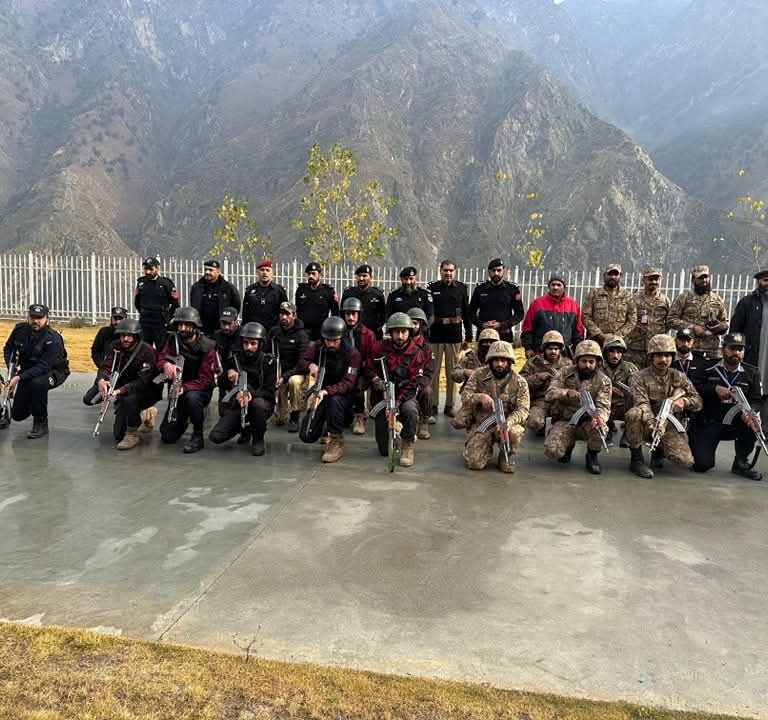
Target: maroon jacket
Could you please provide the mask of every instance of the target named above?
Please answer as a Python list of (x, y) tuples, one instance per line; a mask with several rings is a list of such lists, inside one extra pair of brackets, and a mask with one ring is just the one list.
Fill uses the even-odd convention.
[[(398, 405), (405, 401), (415, 397), (419, 386), (423, 381), (428, 368), (428, 360), (425, 352), (412, 340), (401, 350), (396, 350), (390, 340), (377, 342), (374, 348), (369, 367), (372, 374), (372, 378), (381, 377), (381, 368), (379, 363), (375, 362), (374, 358), (386, 357), (387, 370), (390, 380), (395, 383), (397, 396), (396, 401)], [(383, 393), (372, 391), (371, 405), (377, 404), (383, 397)]]
[(374, 357), (372, 353), (377, 340), (374, 332), (360, 322), (354, 329), (349, 331), (348, 336), (353, 346), (357, 349), (360, 354), (361, 360), (361, 371), (367, 375), (370, 363), (370, 359)]
[[(349, 394), (355, 387), (361, 365), (360, 353), (355, 349), (347, 339), (343, 339), (338, 353), (332, 353), (326, 352), (326, 368), (323, 388), (329, 396)], [(309, 364), (318, 364), (323, 341), (322, 339), (310, 343), (305, 353), (297, 363), (294, 372), (300, 375), (309, 374)]]
[(168, 335), (168, 339), (162, 350), (158, 353), (155, 365), (157, 372), (163, 372), (163, 366), (165, 362), (173, 362), (177, 354), (177, 346), (185, 360), (182, 381), (183, 392), (200, 391), (212, 391), (218, 362), (216, 356), (215, 343), (207, 337), (198, 336), (192, 345), (185, 345), (179, 338), (177, 343), (177, 336), (173, 333)]
[(155, 375), (155, 353), (153, 348), (145, 342), (141, 342), (135, 355), (131, 361), (130, 365), (127, 364), (134, 351), (123, 351), (119, 341), (114, 341), (97, 372), (97, 380), (110, 380), (115, 353), (119, 353), (118, 360), (118, 365), (120, 372), (117, 385), (123, 395), (139, 392), (150, 386)]
[(423, 335), (418, 335), (412, 339), (425, 355), (426, 366), (424, 370), (424, 380), (423, 384), (431, 386), (434, 370), (433, 359), (434, 359), (430, 343), (426, 341)]

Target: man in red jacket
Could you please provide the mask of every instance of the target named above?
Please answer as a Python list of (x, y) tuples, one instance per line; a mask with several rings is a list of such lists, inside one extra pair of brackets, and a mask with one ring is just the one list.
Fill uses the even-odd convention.
[(562, 335), (565, 345), (564, 353), (569, 356), (571, 351), (584, 337), (584, 328), (581, 318), (581, 309), (576, 301), (566, 295), (564, 276), (554, 273), (549, 280), (547, 294), (534, 299), (524, 317), (521, 334), (521, 340), (527, 359), (542, 351), (541, 343), (545, 334), (550, 331), (557, 331)]
[(373, 357), (372, 353), (376, 340), (375, 333), (362, 323), (361, 316), (363, 309), (363, 302), (356, 297), (349, 297), (342, 301), (341, 312), (347, 327), (347, 338), (351, 344), (360, 354), (360, 364), (361, 370), (358, 376), (353, 396), (353, 411), (352, 434), (361, 435), (365, 434), (365, 392), (369, 384), (370, 377), (369, 368)]

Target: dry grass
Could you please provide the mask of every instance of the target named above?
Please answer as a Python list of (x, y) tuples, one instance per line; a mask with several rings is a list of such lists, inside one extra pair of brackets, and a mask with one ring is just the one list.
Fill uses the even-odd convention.
[(536, 720), (637, 720), (648, 718), (667, 720), (726, 717), (664, 710), (619, 703), (604, 703), (498, 690), (484, 686), (399, 677), (315, 666), (283, 663), (225, 655), (174, 646), (130, 641), (83, 631), (0, 623), (0, 718), (19, 720), (59, 720), (70, 717), (80, 720), (271, 720), (293, 718), (348, 720), (439, 719)]
[[(71, 370), (77, 372), (95, 372), (95, 368), (91, 360), (90, 353), (91, 344), (100, 326), (87, 326), (76, 328), (69, 327), (65, 321), (61, 323), (52, 323), (52, 327), (63, 334), (69, 358)], [(0, 320), (0, 339), (3, 344), (16, 323), (12, 321)]]

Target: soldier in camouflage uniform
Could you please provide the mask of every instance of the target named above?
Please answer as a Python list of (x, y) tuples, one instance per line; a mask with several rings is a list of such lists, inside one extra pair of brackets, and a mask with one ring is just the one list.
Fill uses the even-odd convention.
[(468, 469), (483, 470), (492, 458), (494, 443), (500, 441), (497, 428), (480, 433), (477, 427), (493, 413), (493, 386), (498, 397), (502, 400), (509, 434), (510, 456), (506, 462), (503, 453), (499, 450), (497, 468), (503, 473), (513, 473), (515, 469), (513, 457), (522, 439), (530, 405), (527, 382), (514, 372), (514, 348), (509, 342), (496, 341), (487, 352), (487, 365), (475, 370), (467, 382), (465, 390), (467, 399), (465, 404), (469, 407), (468, 428), (469, 437), (466, 442), (463, 456)]
[(587, 337), (594, 340), (602, 345), (606, 335), (612, 334), (624, 337), (630, 334), (636, 324), (636, 314), (632, 296), (628, 290), (620, 288), (622, 269), (620, 264), (609, 264), (604, 274), (604, 287), (590, 290), (582, 305), (582, 319), (586, 332)]
[(493, 343), (501, 339), (498, 331), (491, 328), (485, 328), (479, 333), (476, 350), (471, 349), (461, 356), (451, 372), (454, 382), (461, 383), (459, 391), (462, 402), (461, 408), (451, 422), (452, 426), (457, 429), (463, 429), (467, 426), (469, 407), (466, 402), (464, 392), (468, 379), (476, 369), (485, 365), (487, 353)]
[(667, 328), (667, 319), (671, 303), (668, 297), (659, 291), (661, 276), (661, 271), (655, 268), (646, 268), (643, 273), (643, 283), (644, 287), (633, 296), (633, 300), (636, 311), (636, 325), (625, 339), (627, 347), (625, 359), (633, 363), (640, 369), (647, 367), (647, 348), (648, 342), (654, 335), (666, 332)]
[(553, 378), (557, 376), (562, 369), (571, 365), (570, 360), (562, 356), (564, 341), (562, 335), (557, 331), (551, 330), (544, 334), (541, 345), (543, 352), (539, 355), (533, 355), (525, 364), (520, 373), (528, 384), (531, 397), (531, 407), (528, 417), (526, 427), (543, 435), (547, 418), (549, 414), (549, 407), (545, 399), (546, 393)]
[(722, 299), (718, 294), (711, 291), (710, 275), (708, 266), (700, 265), (694, 267), (691, 272), (693, 288), (685, 291), (673, 302), (668, 315), (668, 328), (678, 330), (690, 327), (695, 336), (695, 349), (705, 353), (707, 358), (716, 359), (721, 358), (720, 343), (720, 336), (727, 332), (728, 324), (725, 307)]
[[(631, 375), (638, 371), (637, 366), (623, 359), (627, 348), (623, 339), (618, 336), (606, 336), (603, 348), (603, 355), (604, 363), (602, 369), (612, 382), (611, 414), (609, 422), (609, 431), (607, 442), (610, 443), (616, 430), (615, 421), (625, 421), (625, 411), (631, 407), (632, 399), (626, 389), (622, 389), (621, 385), (629, 387)], [(628, 447), (623, 433), (620, 442), (620, 447)]]
[[(544, 454), (563, 463), (569, 463), (576, 439), (587, 440), (586, 469), (593, 474), (602, 473), (598, 458), (602, 445), (599, 428), (606, 428), (610, 414), (611, 396), (611, 380), (598, 368), (602, 361), (600, 347), (595, 341), (587, 340), (579, 343), (574, 354), (574, 365), (561, 371), (560, 375), (552, 380), (545, 397), (550, 406), (553, 425), (544, 443)], [(581, 388), (588, 389), (598, 412), (594, 418), (587, 417), (577, 426), (571, 425), (569, 421), (581, 405), (580, 392)]]
[[(648, 350), (650, 365), (632, 376), (631, 384), (634, 406), (626, 412), (625, 429), (631, 452), (630, 471), (642, 478), (653, 478), (653, 471), (646, 464), (643, 456), (642, 443), (644, 438), (650, 438), (655, 418), (666, 398), (675, 397), (673, 412), (677, 415), (683, 412), (698, 412), (702, 407), (702, 400), (693, 383), (681, 372), (670, 367), (676, 352), (675, 342), (669, 335), (659, 334), (650, 339)], [(659, 446), (652, 458), (652, 465), (657, 468), (662, 467), (665, 456), (678, 465), (688, 468), (693, 466), (694, 460), (685, 435), (668, 424)]]

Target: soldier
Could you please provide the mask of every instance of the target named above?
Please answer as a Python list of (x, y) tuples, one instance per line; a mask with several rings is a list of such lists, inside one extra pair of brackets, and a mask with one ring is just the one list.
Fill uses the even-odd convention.
[(134, 449), (140, 443), (139, 428), (150, 430), (154, 428), (154, 420), (157, 412), (154, 406), (161, 398), (162, 390), (152, 382), (154, 375), (155, 352), (149, 344), (141, 340), (141, 328), (138, 321), (131, 319), (122, 319), (115, 328), (116, 337), (101, 364), (97, 376), (97, 392), (103, 402), (110, 390), (109, 381), (114, 369), (120, 373), (113, 393), (115, 412), (113, 435), (117, 449), (122, 451)]
[(550, 330), (541, 339), (542, 354), (534, 355), (527, 360), (520, 374), (527, 382), (529, 389), (531, 404), (526, 426), (540, 435), (544, 434), (546, 419), (549, 414), (549, 406), (545, 399), (546, 393), (554, 377), (558, 376), (563, 369), (571, 365), (570, 360), (562, 356), (564, 345), (563, 337), (558, 331)]
[(247, 323), (242, 328), (239, 335), (241, 348), (224, 361), (223, 375), (227, 379), (223, 388), (227, 393), (239, 385), (241, 373), (247, 373), (247, 389), (239, 391), (227, 403), (224, 413), (209, 434), (210, 441), (215, 444), (220, 444), (243, 432), (243, 409), (245, 409), (245, 420), (247, 431), (251, 441), (251, 452), (253, 456), (262, 456), (265, 452), (264, 438), (268, 419), (272, 414), (275, 400), (274, 393), (276, 377), (275, 357), (263, 351), (262, 345), (265, 341), (267, 332), (260, 323)]
[(372, 285), (372, 269), (370, 265), (364, 264), (358, 267), (355, 272), (357, 282), (357, 286), (350, 287), (344, 290), (341, 300), (342, 304), (347, 298), (354, 297), (361, 301), (363, 308), (361, 312), (361, 320), (364, 325), (374, 332), (377, 339), (382, 339), (382, 329), (386, 319), (386, 303), (383, 291), (379, 288)]
[(719, 344), (719, 337), (727, 332), (728, 326), (724, 302), (717, 293), (711, 291), (709, 266), (700, 265), (694, 267), (691, 272), (693, 288), (685, 291), (673, 302), (668, 315), (668, 325), (670, 329), (690, 328), (695, 336), (695, 348), (703, 352), (708, 359), (717, 359), (721, 356)]
[[(411, 337), (413, 331), (411, 321), (407, 313), (394, 313), (387, 321), (387, 329), (390, 339), (378, 342), (374, 348), (373, 354), (374, 358), (385, 358), (389, 380), (395, 384), (397, 419), (402, 425), (400, 466), (409, 467), (414, 464), (414, 446), (419, 412), (417, 394), (427, 366), (426, 356)], [(385, 457), (388, 453), (388, 431), (386, 414), (382, 412), (375, 417), (375, 433), (377, 446), (381, 455)], [(372, 368), (372, 393), (371, 402), (374, 406), (383, 398), (384, 382), (381, 377), (380, 363), (375, 362)]]
[[(577, 345), (574, 355), (574, 365), (561, 370), (560, 374), (552, 380), (544, 399), (550, 406), (553, 425), (544, 442), (545, 455), (562, 463), (569, 463), (576, 439), (587, 440), (586, 467), (591, 474), (602, 474), (598, 456), (602, 448), (600, 430), (606, 430), (610, 414), (611, 392), (611, 383), (607, 376), (599, 369), (602, 359), (600, 347), (596, 341), (586, 340)], [(577, 426), (571, 425), (570, 420), (581, 404), (580, 389), (588, 389), (597, 411), (594, 417), (585, 414), (583, 421)]]
[(566, 295), (564, 278), (562, 274), (553, 274), (548, 281), (548, 293), (535, 299), (526, 311), (521, 333), (521, 341), (525, 351), (526, 358), (531, 358), (542, 351), (542, 341), (544, 336), (551, 331), (556, 331), (563, 339), (569, 356), (573, 349), (584, 337), (584, 329), (581, 318), (581, 309), (576, 301)]
[(509, 437), (510, 454), (506, 460), (500, 448), (497, 460), (497, 468), (504, 473), (515, 473), (514, 457), (522, 440), (530, 404), (527, 382), (513, 371), (514, 351), (512, 344), (498, 340), (490, 348), (487, 354), (488, 365), (476, 370), (468, 380), (466, 390), (470, 408), (468, 434), (463, 455), (467, 467), (472, 470), (483, 470), (492, 458), (494, 442), (499, 442), (498, 427), (481, 432), (477, 428), (494, 410), (493, 395), (498, 396), (502, 400)]
[(487, 328), (480, 332), (476, 350), (469, 349), (459, 360), (453, 371), (453, 378), (456, 383), (461, 383), (459, 390), (461, 402), (461, 408), (450, 424), (456, 429), (465, 429), (470, 409), (465, 391), (466, 383), (475, 370), (485, 365), (487, 353), (493, 343), (499, 340), (499, 334), (495, 329)]
[(435, 423), (435, 419), (432, 415), (432, 389), (434, 358), (431, 345), (426, 339), (424, 334), (427, 328), (427, 316), (421, 308), (411, 308), (407, 314), (411, 321), (412, 329), (412, 339), (425, 355), (425, 368), (423, 376), (420, 378), (417, 396), (419, 407), (419, 419), (417, 429), (417, 438), (426, 440), (431, 438), (428, 425)]
[[(28, 311), (28, 321), (16, 324), (4, 346), (4, 357), (7, 368), (14, 359), (19, 370), (7, 383), (6, 392), (13, 394), (12, 420), (19, 422), (33, 416), (32, 428), (27, 435), (28, 439), (38, 439), (48, 434), (48, 392), (62, 384), (70, 373), (67, 355), (62, 336), (49, 326), (49, 309), (43, 304), (31, 304)], [(7, 420), (3, 417), (0, 421), (0, 430), (8, 427)]]
[[(625, 413), (632, 403), (632, 395), (619, 385), (629, 388), (631, 376), (638, 371), (637, 366), (623, 359), (627, 347), (623, 339), (619, 336), (609, 336), (605, 336), (605, 341), (602, 348), (604, 363), (602, 367), (603, 372), (608, 376), (612, 383), (611, 413), (608, 426), (609, 432), (606, 441), (609, 445), (616, 430), (615, 421), (625, 421)], [(619, 447), (628, 447), (624, 432), (619, 443)]]
[(373, 360), (372, 354), (376, 339), (374, 332), (362, 323), (361, 318), (363, 307), (362, 301), (357, 298), (350, 296), (342, 302), (341, 309), (342, 316), (347, 326), (347, 338), (355, 349), (359, 351), (361, 358), (361, 369), (358, 376), (353, 396), (353, 412), (352, 433), (356, 435), (365, 435), (365, 393), (370, 380), (370, 370)]
[(168, 322), (179, 306), (179, 295), (174, 284), (171, 279), (160, 275), (160, 261), (154, 257), (146, 257), (143, 261), (144, 275), (138, 279), (134, 293), (134, 305), (139, 315), (139, 321), (141, 326), (143, 340), (159, 350), (163, 348), (166, 339)]
[(629, 291), (620, 287), (622, 272), (621, 265), (614, 263), (608, 265), (603, 275), (604, 287), (590, 290), (582, 305), (582, 315), (587, 337), (602, 345), (607, 334), (618, 335), (624, 338), (630, 334), (636, 323), (636, 314), (632, 296)]
[[(455, 263), (449, 260), (443, 260), (440, 265), (441, 280), (430, 283), (427, 287), (432, 296), (434, 315), (429, 331), (430, 344), (434, 353), (434, 363), (432, 385), (432, 397), (436, 403), (439, 397), (439, 385), (440, 373), (444, 355), (445, 361), (446, 392), (444, 414), (449, 417), (454, 417), (455, 386), (452, 373), (464, 340), (464, 348), (472, 338), (472, 326), (469, 315), (467, 286), (455, 279), (456, 269)], [(435, 404), (431, 410), (430, 415), (435, 416), (439, 410)], [(462, 325), (465, 332), (462, 337)]]
[(428, 289), (417, 287), (417, 271), (415, 267), (409, 266), (402, 269), (400, 273), (401, 287), (391, 292), (387, 298), (386, 305), (386, 314), (388, 318), (396, 312), (406, 313), (412, 308), (418, 307), (423, 310), (428, 320), (433, 314), (433, 300)]
[[(672, 412), (678, 414), (684, 411), (695, 412), (701, 409), (701, 397), (692, 383), (684, 374), (670, 367), (675, 353), (675, 343), (669, 335), (659, 334), (651, 338), (648, 346), (649, 366), (632, 375), (631, 386), (634, 405), (625, 413), (625, 431), (631, 454), (629, 470), (642, 478), (653, 478), (653, 471), (646, 464), (643, 456), (642, 443), (645, 437), (650, 439), (655, 419), (666, 399), (673, 398)], [(693, 465), (693, 459), (684, 433), (679, 433), (668, 423), (659, 446), (653, 453), (651, 462), (654, 468), (662, 468), (665, 456), (678, 465), (689, 468)]]
[(166, 381), (172, 384), (175, 380), (178, 357), (183, 357), (182, 392), (177, 401), (176, 418), (172, 419), (167, 411), (161, 424), (160, 431), (162, 441), (169, 444), (176, 443), (184, 434), (191, 421), (194, 431), (183, 448), (184, 453), (196, 453), (204, 448), (203, 427), (206, 408), (211, 400), (217, 363), (214, 341), (201, 334), (202, 326), (199, 314), (194, 308), (184, 307), (177, 310), (172, 321), (174, 332), (170, 334), (165, 345), (158, 355), (155, 368), (164, 375)]
[(204, 276), (194, 283), (190, 289), (190, 306), (195, 308), (201, 316), (203, 332), (207, 337), (212, 337), (219, 328), (221, 314), (225, 308), (234, 307), (240, 308), (241, 300), (239, 291), (221, 275), (220, 262), (215, 259), (206, 259), (204, 263)]
[(282, 303), (288, 302), (288, 296), (284, 287), (273, 282), (273, 262), (269, 259), (264, 259), (257, 264), (256, 268), (259, 280), (247, 287), (244, 293), (242, 308), (243, 323), (258, 322), (268, 330), (274, 328), (278, 322), (279, 309)]
[(347, 415), (352, 405), (352, 397), (360, 367), (360, 353), (354, 348), (346, 337), (347, 328), (345, 323), (340, 317), (329, 317), (322, 322), (321, 339), (311, 344), (295, 370), (300, 374), (310, 374), (317, 379), (321, 365), (325, 368), (322, 386), (312, 393), (308, 401), (310, 410), (302, 421), (300, 437), (304, 443), (315, 443), (325, 432), (330, 435), (321, 462), (332, 463), (337, 461), (343, 456), (344, 444), (343, 431)]
[(304, 395), (309, 385), (309, 378), (303, 374), (299, 374), (295, 368), (308, 349), (309, 337), (302, 322), (296, 315), (296, 308), (293, 303), (285, 302), (280, 305), (278, 325), (270, 330), (268, 341), (272, 353), (279, 360), (280, 374), (276, 379), (277, 393), (277, 406), (275, 424), (281, 426), (288, 422), (287, 432), (294, 433), (299, 432), (299, 415), (305, 404)]
[(488, 265), (489, 280), (478, 285), (473, 292), (469, 308), (469, 313), (472, 324), (476, 326), (478, 333), (487, 328), (496, 329), (501, 339), (509, 342), (513, 340), (513, 327), (521, 322), (524, 316), (524, 310), (522, 302), (522, 296), (518, 286), (505, 280), (504, 276), (505, 270), (501, 259), (497, 258), (490, 261)]
[(681, 372), (685, 375), (690, 378), (697, 372), (698, 368), (707, 363), (707, 360), (702, 352), (693, 349), (695, 339), (692, 331), (688, 328), (684, 328), (677, 331), (675, 337), (676, 354), (673, 360), (671, 367)]
[[(689, 440), (693, 456), (693, 469), (697, 472), (705, 472), (714, 466), (717, 447), (721, 440), (734, 440), (734, 457), (731, 473), (757, 481), (762, 479), (761, 473), (754, 469), (754, 460), (751, 464), (748, 457), (755, 447), (755, 432), (760, 430), (759, 416), (763, 405), (762, 387), (760, 373), (756, 367), (743, 362), (746, 340), (742, 333), (732, 333), (723, 337), (722, 360), (708, 363), (697, 371), (692, 379), (703, 400), (703, 410), (692, 419), (688, 429)], [(733, 406), (734, 399), (730, 391), (731, 387), (741, 388), (756, 417), (740, 412), (728, 426), (723, 423), (724, 417)], [(755, 459), (760, 452), (759, 447)]]
[(93, 384), (84, 395), (82, 400), (85, 405), (91, 406), (99, 394), (97, 385), (98, 379), (98, 371), (105, 357), (110, 353), (112, 345), (116, 338), (115, 328), (119, 322), (127, 317), (128, 313), (126, 309), (119, 306), (115, 306), (111, 310), (110, 325), (100, 328), (93, 341), (91, 348), (91, 357), (93, 362), (97, 369), (97, 375)]
[(223, 372), (224, 365), (233, 353), (237, 351), (240, 345), (239, 333), (240, 333), (239, 311), (233, 307), (227, 307), (222, 311), (219, 322), (220, 327), (213, 335), (217, 357), (217, 370), (216, 383), (219, 390), (218, 411), (219, 417), (223, 415), (225, 409), (222, 400), (227, 391), (226, 386), (226, 376)]
[(661, 271), (655, 268), (646, 268), (643, 272), (643, 288), (634, 294), (633, 301), (636, 313), (636, 323), (633, 329), (625, 338), (627, 349), (625, 356), (626, 360), (631, 362), (641, 369), (647, 366), (647, 347), (649, 339), (657, 334), (665, 333), (667, 329), (667, 319), (671, 302), (668, 297), (659, 290)]
[(302, 321), (310, 339), (314, 341), (320, 339), (320, 332), (323, 322), (330, 315), (336, 317), (339, 313), (339, 306), (337, 294), (332, 286), (320, 282), (322, 268), (318, 263), (312, 262), (305, 267), (306, 282), (298, 284), (295, 295), (295, 303), (298, 316)]

